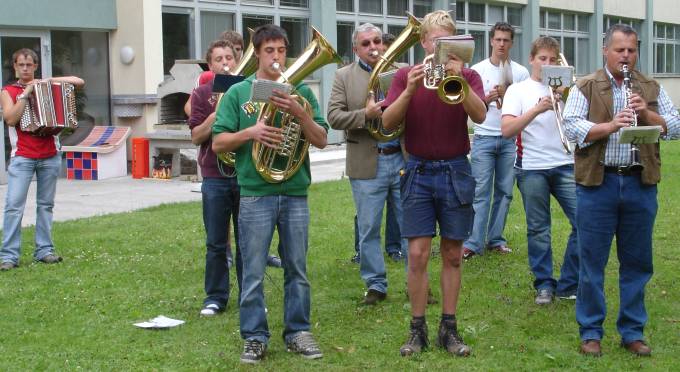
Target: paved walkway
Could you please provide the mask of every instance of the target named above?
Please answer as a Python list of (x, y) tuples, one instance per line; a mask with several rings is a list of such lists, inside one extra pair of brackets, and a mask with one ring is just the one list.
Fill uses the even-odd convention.
[[(98, 181), (72, 181), (64, 179), (58, 180), (54, 212), (54, 221), (64, 221), (107, 214), (126, 212), (167, 203), (197, 201), (201, 199), (201, 192), (191, 192), (198, 185), (192, 182), (175, 180), (135, 179), (128, 176)], [(345, 146), (329, 146), (326, 150), (310, 152), (312, 176), (313, 182), (318, 182), (341, 179), (344, 175), (345, 163)], [(24, 226), (34, 225), (36, 208), (36, 182), (31, 183), (22, 224)], [(0, 211), (4, 211), (5, 197), (8, 185), (0, 185)], [(4, 214), (0, 213), (0, 224)]]

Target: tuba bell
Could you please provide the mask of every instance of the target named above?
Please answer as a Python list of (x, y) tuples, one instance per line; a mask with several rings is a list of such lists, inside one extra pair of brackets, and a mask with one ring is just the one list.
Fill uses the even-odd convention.
[[(258, 67), (257, 59), (254, 52), (254, 47), (252, 41), (252, 37), (254, 30), (250, 28), (247, 28), (251, 36), (251, 41), (238, 64), (233, 70), (225, 70), (226, 73), (233, 75), (241, 75), (248, 76), (254, 73)], [(218, 153), (217, 156), (218, 160), (231, 167), (235, 167), (235, 153), (231, 152), (227, 152), (223, 153)], [(223, 97), (224, 93), (219, 93), (217, 100), (216, 107), (219, 107), (220, 102)]]
[[(394, 64), (395, 60), (420, 40), (421, 22), (414, 16), (407, 11), (408, 20), (407, 24), (404, 29), (397, 37), (393, 43), (380, 58), (376, 65), (373, 69), (369, 78), (368, 89), (368, 93), (374, 97), (385, 96), (387, 92), (382, 82), (386, 79), (391, 81), (396, 71)], [(400, 136), (404, 129), (403, 121), (396, 129), (389, 131), (385, 131), (382, 125), (382, 119), (376, 119), (370, 121), (367, 125), (367, 129), (373, 138), (381, 142), (389, 141)]]
[(423, 83), (425, 88), (437, 91), (438, 96), (445, 104), (458, 104), (464, 101), (469, 92), (469, 85), (465, 79), (459, 76), (452, 75), (448, 75), (445, 66), (449, 53), (455, 54), (460, 57), (465, 62), (469, 62), (474, 51), (474, 42), (471, 36), (467, 35), (459, 35), (459, 36), (440, 38), (435, 41), (435, 50), (433, 54), (426, 56), (422, 63), (425, 65)]
[[(309, 142), (304, 136), (301, 125), (293, 115), (279, 112), (276, 106), (267, 102), (261, 106), (258, 121), (263, 120), (266, 125), (277, 126), (283, 129), (284, 140), (274, 149), (263, 145), (255, 141), (252, 146), (252, 152), (253, 162), (257, 171), (266, 182), (273, 183), (283, 182), (292, 177), (304, 163), (307, 157)], [(312, 27), (313, 36), (311, 41), (302, 53), (286, 71), (282, 72), (276, 82), (289, 84), (294, 87), (306, 77), (319, 68), (330, 63), (341, 63), (341, 58), (322, 34)], [(301, 96), (297, 96), (300, 103), (311, 116), (312, 106)]]

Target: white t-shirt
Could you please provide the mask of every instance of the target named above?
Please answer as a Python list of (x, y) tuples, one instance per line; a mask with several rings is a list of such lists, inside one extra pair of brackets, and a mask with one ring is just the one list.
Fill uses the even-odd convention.
[[(549, 169), (568, 164), (574, 164), (573, 156), (566, 153), (560, 139), (559, 132), (556, 125), (556, 117), (553, 110), (549, 110), (536, 116), (517, 137), (517, 153), (514, 167), (529, 170)], [(532, 79), (528, 79), (522, 82), (511, 85), (506, 92), (502, 107), (502, 115), (520, 116), (536, 105), (540, 98), (550, 94), (550, 88)]]
[[(489, 91), (499, 84), (502, 71), (500, 67), (492, 64), (488, 58), (470, 67), (478, 72), (482, 79), (485, 96), (488, 95)], [(482, 135), (501, 136), (501, 112), (497, 107), (495, 102), (490, 102), (485, 121), (481, 124), (475, 126), (475, 134)], [(511, 66), (513, 79), (513, 83), (517, 83), (528, 79), (530, 75), (527, 69), (523, 66), (511, 60)]]

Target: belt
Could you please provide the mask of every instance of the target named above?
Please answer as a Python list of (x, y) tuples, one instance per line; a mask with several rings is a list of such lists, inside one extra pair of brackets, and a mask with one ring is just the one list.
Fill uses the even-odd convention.
[(627, 166), (604, 166), (604, 171), (608, 173), (614, 173), (618, 175), (623, 176), (640, 175), (642, 171), (638, 170), (631, 170), (631, 168)]
[(401, 151), (401, 147), (399, 146), (393, 146), (391, 147), (387, 147), (383, 148), (379, 147), (377, 148), (378, 154), (386, 155), (390, 155)]

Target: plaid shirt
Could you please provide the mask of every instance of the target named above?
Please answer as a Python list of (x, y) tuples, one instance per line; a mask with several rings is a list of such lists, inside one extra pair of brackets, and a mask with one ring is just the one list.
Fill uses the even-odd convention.
[[(586, 137), (592, 126), (596, 124), (587, 120), (589, 109), (589, 102), (577, 87), (571, 88), (563, 113), (564, 122), (566, 133), (570, 140), (582, 148), (589, 146), (592, 142), (585, 142)], [(670, 98), (661, 86), (658, 97), (659, 115), (666, 121), (667, 131), (664, 137), (668, 139), (680, 137), (680, 117)], [(605, 153), (605, 166), (627, 166), (630, 160), (630, 144), (619, 144), (618, 141), (621, 134), (621, 129), (609, 135)], [(613, 95), (613, 111), (614, 115), (625, 108), (624, 93), (622, 86), (618, 86), (609, 70), (604, 67), (611, 83)]]

